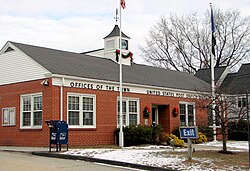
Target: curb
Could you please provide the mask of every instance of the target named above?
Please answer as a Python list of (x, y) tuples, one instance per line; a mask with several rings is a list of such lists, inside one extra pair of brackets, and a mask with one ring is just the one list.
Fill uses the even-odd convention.
[(176, 170), (168, 168), (163, 168), (159, 167), (149, 166), (137, 164), (124, 162), (109, 160), (94, 158), (83, 156), (66, 155), (58, 153), (48, 152), (30, 152), (34, 155), (48, 157), (60, 158), (64, 159), (77, 160), (81, 160), (94, 163), (101, 163), (111, 165), (126, 167), (132, 168), (145, 170), (158, 171), (176, 171)]

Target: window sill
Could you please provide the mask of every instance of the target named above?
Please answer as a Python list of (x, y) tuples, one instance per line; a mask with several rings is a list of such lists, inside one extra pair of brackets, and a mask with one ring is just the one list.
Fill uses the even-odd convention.
[(9, 125), (5, 124), (1, 126), (6, 127), (14, 127), (17, 126), (13, 124)]
[(41, 130), (42, 128), (42, 126), (38, 127), (20, 127), (20, 130)]
[(68, 128), (69, 131), (96, 131), (96, 128)]

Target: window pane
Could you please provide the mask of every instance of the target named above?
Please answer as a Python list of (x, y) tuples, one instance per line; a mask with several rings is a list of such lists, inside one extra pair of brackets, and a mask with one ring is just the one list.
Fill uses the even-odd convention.
[(137, 113), (137, 101), (129, 101), (129, 112), (132, 113)]
[(178, 105), (180, 106), (180, 115), (183, 114), (183, 115), (187, 113), (186, 112), (185, 106), (187, 105), (183, 104)]
[(88, 111), (93, 111), (93, 98), (85, 97), (83, 97), (83, 110)]
[(93, 125), (93, 112), (84, 112), (83, 115), (83, 125)]
[(185, 126), (186, 124), (186, 115), (180, 115), (180, 124), (181, 126)]
[(193, 115), (194, 113), (194, 106), (192, 105), (188, 105), (188, 115)]
[(188, 126), (194, 126), (194, 117), (193, 116), (189, 116), (188, 119)]
[(71, 110), (79, 110), (79, 97), (75, 96), (77, 97), (73, 96), (69, 96), (68, 99), (68, 109)]
[[(126, 114), (126, 101), (123, 101), (122, 106), (122, 113), (125, 114)], [(120, 101), (118, 101), (118, 113), (120, 113)]]
[(25, 126), (31, 126), (31, 112), (23, 112), (23, 121), (22, 125)]
[(31, 97), (23, 97), (23, 111), (31, 111)]
[(135, 114), (130, 114), (129, 117), (129, 126), (136, 126), (137, 124), (137, 115)]
[(36, 96), (38, 97), (34, 97), (34, 110), (42, 110), (42, 96)]
[(35, 126), (40, 125), (42, 125), (42, 112), (41, 111), (39, 112), (34, 112), (34, 124)]
[[(122, 125), (126, 125), (126, 115), (123, 115)], [(118, 120), (117, 118), (118, 124), (117, 124), (119, 127), (120, 123), (120, 115), (117, 115)]]
[(69, 111), (69, 125), (79, 125), (79, 112), (75, 111)]

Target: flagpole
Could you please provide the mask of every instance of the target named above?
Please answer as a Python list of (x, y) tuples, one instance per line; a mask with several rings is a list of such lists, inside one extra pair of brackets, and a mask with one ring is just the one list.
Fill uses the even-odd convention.
[[(215, 90), (214, 73), (214, 58), (215, 56), (213, 50), (211, 50), (212, 54), (211, 52), (211, 65), (210, 63), (211, 67), (211, 86), (212, 102), (212, 108), (213, 124), (213, 130), (214, 136), (214, 140), (215, 142), (217, 138), (216, 135), (216, 124), (215, 107)], [(211, 33), (212, 46), (214, 46), (213, 41), (214, 24), (213, 17), (212, 3), (210, 3), (211, 13), (211, 21), (212, 35)], [(212, 49), (215, 47), (210, 48)]]
[(122, 85), (122, 47), (121, 49), (122, 42), (121, 35), (122, 37), (121, 24), (121, 5), (119, 2), (120, 10), (120, 26), (119, 45), (120, 51), (119, 58), (120, 56), (119, 62), (120, 62), (119, 66), (120, 70), (120, 83), (119, 87), (120, 93), (120, 125), (119, 140), (119, 147), (124, 147), (124, 140), (123, 136), (124, 137), (123, 131), (122, 127), (123, 129), (123, 120), (122, 105), (122, 88), (123, 90)]

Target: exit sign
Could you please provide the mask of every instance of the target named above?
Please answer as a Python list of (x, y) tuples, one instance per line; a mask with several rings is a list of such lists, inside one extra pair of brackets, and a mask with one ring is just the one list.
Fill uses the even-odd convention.
[(198, 130), (196, 126), (191, 126), (193, 127), (180, 127), (180, 138), (185, 139), (197, 139), (198, 137)]

